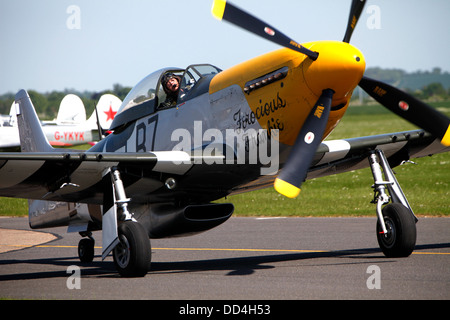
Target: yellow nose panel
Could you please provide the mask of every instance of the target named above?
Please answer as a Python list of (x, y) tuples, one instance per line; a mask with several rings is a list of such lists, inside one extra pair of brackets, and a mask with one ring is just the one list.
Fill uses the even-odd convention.
[(306, 60), (303, 64), (303, 72), (305, 80), (308, 86), (319, 97), (324, 89), (332, 89), (335, 93), (332, 99), (337, 100), (347, 98), (351, 95), (354, 89), (360, 81), (364, 73), (366, 64), (365, 59), (360, 50), (350, 44), (336, 41), (320, 41), (303, 45), (309, 49), (319, 52), (319, 56), (316, 61)]

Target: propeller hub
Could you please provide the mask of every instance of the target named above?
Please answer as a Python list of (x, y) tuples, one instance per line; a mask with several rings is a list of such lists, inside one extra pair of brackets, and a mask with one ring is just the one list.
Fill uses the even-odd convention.
[(317, 96), (321, 96), (323, 89), (331, 89), (335, 92), (334, 97), (335, 100), (345, 99), (349, 98), (361, 79), (364, 73), (366, 64), (364, 56), (359, 49), (347, 43), (335, 41), (321, 41), (304, 44), (304, 46), (311, 50), (319, 52), (319, 57), (315, 62), (307, 58), (303, 64), (303, 73), (305, 81), (309, 88)]

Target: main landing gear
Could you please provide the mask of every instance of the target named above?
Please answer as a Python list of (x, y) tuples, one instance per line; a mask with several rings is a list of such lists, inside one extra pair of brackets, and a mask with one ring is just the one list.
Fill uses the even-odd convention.
[(113, 250), (113, 257), (116, 268), (120, 275), (127, 277), (141, 277), (146, 275), (150, 266), (151, 256), (151, 249), (148, 235), (143, 226), (136, 221), (128, 210), (127, 206), (130, 199), (126, 197), (125, 191), (119, 172), (117, 168), (112, 168), (111, 174), (115, 196), (115, 206), (119, 209), (118, 216), (119, 223), (118, 230), (118, 242)]
[[(116, 268), (121, 275), (127, 277), (140, 277), (145, 276), (149, 268), (151, 260), (151, 253), (150, 242), (147, 234), (144, 228), (138, 222), (130, 221), (124, 221), (119, 224), (118, 231), (119, 241), (113, 249), (113, 258)], [(87, 236), (88, 238), (81, 239), (78, 245), (78, 255), (81, 262), (86, 263), (92, 262), (94, 258), (94, 250), (95, 242), (90, 233), (81, 233), (82, 237)]]
[(119, 224), (119, 242), (113, 250), (113, 255), (114, 263), (120, 275), (127, 277), (140, 277), (145, 276), (149, 269), (151, 258), (151, 253), (150, 242), (147, 233), (141, 224), (130, 220), (129, 221), (125, 221)]
[[(414, 249), (416, 241), (416, 225), (417, 219), (413, 213), (411, 208), (396, 179), (382, 150), (375, 150), (369, 155), (369, 160), (374, 180), (374, 198), (373, 203), (376, 203), (378, 220), (377, 225), (377, 237), (378, 243), (383, 253), (388, 257), (406, 257), (410, 255)], [(389, 191), (390, 198), (386, 192), (386, 189)], [(383, 178), (382, 172), (383, 171), (385, 181)], [(382, 208), (383, 204), (387, 206)], [(391, 199), (392, 203), (388, 204)]]
[[(151, 250), (149, 238), (147, 233), (143, 226), (134, 219), (127, 207), (130, 200), (126, 196), (125, 190), (118, 169), (114, 167), (110, 170), (111, 184), (112, 188), (105, 190), (105, 200), (103, 206), (102, 231), (103, 231), (103, 260), (112, 250), (114, 263), (119, 274), (126, 277), (140, 277), (145, 276), (149, 269), (151, 260)], [(81, 262), (92, 262), (94, 255), (94, 240), (90, 232), (79, 233), (86, 238), (81, 239), (79, 243), (78, 250), (79, 257)]]

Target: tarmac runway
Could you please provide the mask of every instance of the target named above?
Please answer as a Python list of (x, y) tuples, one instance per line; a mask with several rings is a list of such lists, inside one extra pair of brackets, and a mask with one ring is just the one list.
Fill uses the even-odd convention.
[(211, 300), (287, 300), (312, 299), (450, 299), (450, 218), (420, 218), (417, 224), (417, 241), (415, 250), (409, 258), (386, 258), (379, 250), (375, 234), (376, 218), (289, 218), (267, 219), (233, 217), (221, 226), (207, 232), (189, 237), (151, 240), (152, 252), (152, 266), (145, 278), (123, 279), (116, 273), (111, 255), (101, 262), (101, 232), (93, 233), (96, 240), (95, 258), (93, 263), (81, 263), (77, 256), (78, 234), (66, 233), (66, 228), (45, 229), (34, 235), (33, 241), (27, 243), (16, 230), (29, 230), (27, 218), (0, 218), (0, 288), (0, 298), (25, 299), (90, 299)]

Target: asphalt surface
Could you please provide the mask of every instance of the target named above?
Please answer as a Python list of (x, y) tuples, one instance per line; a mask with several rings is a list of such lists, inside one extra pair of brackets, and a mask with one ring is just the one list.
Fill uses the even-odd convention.
[[(42, 233), (44, 243), (25, 244), (0, 230), (0, 245), (6, 252), (0, 253), (0, 298), (27, 299), (92, 299), (211, 300), (240, 300), (357, 299), (450, 299), (450, 218), (420, 218), (417, 225), (418, 233), (416, 249), (409, 258), (386, 258), (379, 250), (375, 234), (376, 218), (281, 218), (277, 219), (231, 218), (228, 222), (210, 231), (190, 237), (152, 240), (152, 265), (146, 277), (128, 279), (120, 277), (115, 271), (111, 255), (101, 262), (101, 232), (93, 233), (96, 240), (95, 258), (93, 263), (81, 263), (77, 256), (77, 247), (80, 235), (66, 233), (66, 228), (45, 229), (39, 231), (50, 232), (54, 240), (49, 241), (48, 234)], [(0, 222), (1, 229), (29, 230), (27, 218), (2, 218)], [(79, 278), (72, 267), (79, 270)]]

